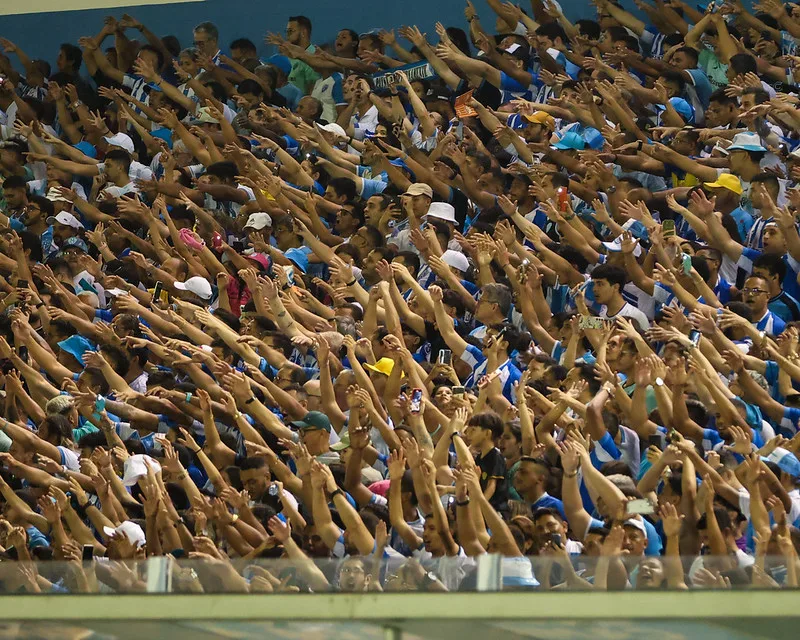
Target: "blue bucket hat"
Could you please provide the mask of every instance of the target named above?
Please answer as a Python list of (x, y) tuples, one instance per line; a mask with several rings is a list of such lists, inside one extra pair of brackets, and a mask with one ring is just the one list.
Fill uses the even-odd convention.
[(284, 253), (285, 257), (296, 265), (299, 269), (305, 273), (308, 271), (309, 265), (308, 254), (299, 248), (290, 248)]
[(86, 351), (95, 351), (96, 349), (95, 345), (89, 340), (83, 336), (76, 334), (64, 340), (57, 343), (60, 348), (74, 357), (79, 362), (83, 365), (84, 364), (83, 356)]

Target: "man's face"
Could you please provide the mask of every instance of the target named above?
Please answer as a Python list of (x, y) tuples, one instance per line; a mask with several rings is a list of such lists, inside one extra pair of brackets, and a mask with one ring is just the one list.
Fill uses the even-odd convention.
[(354, 40), (351, 33), (347, 30), (341, 30), (338, 34), (334, 44), (336, 53), (338, 55), (352, 55), (357, 46), (356, 40)]
[(358, 220), (349, 209), (343, 208), (336, 213), (335, 229), (337, 233), (343, 233), (348, 235), (352, 234), (354, 230), (358, 228), (359, 222)]
[(341, 591), (348, 592), (359, 591), (364, 590), (366, 574), (362, 561), (357, 558), (350, 558), (344, 561), (340, 569), (339, 580), (339, 584)]
[(593, 285), (595, 301), (599, 304), (603, 305), (611, 301), (616, 290), (616, 286), (610, 284), (607, 280), (601, 279), (592, 279)]
[(782, 254), (786, 252), (787, 248), (785, 238), (781, 229), (777, 225), (771, 224), (765, 227), (763, 238), (763, 247), (765, 252), (768, 253)]
[(647, 539), (644, 533), (638, 528), (631, 526), (623, 526), (624, 534), (623, 549), (629, 552), (630, 556), (643, 556), (647, 543)]
[(760, 320), (767, 308), (769, 300), (769, 286), (768, 281), (760, 277), (751, 277), (746, 280), (742, 292), (743, 296), (743, 300), (753, 312), (753, 321)]
[(202, 30), (196, 30), (193, 34), (193, 41), (195, 46), (200, 52), (202, 54), (209, 56), (213, 56), (217, 53), (218, 48), (216, 39), (212, 39), (209, 34)]
[(329, 184), (326, 188), (325, 195), (324, 194), (325, 199), (333, 203), (338, 204), (343, 204), (346, 200), (346, 196), (340, 194), (332, 187)]
[(434, 554), (439, 553), (443, 553), (444, 549), (441, 537), (438, 531), (433, 518), (429, 516), (426, 520), (424, 525), (422, 537), (426, 550)]
[(27, 199), (26, 190), (23, 186), (22, 188), (12, 188), (4, 190), (5, 196), (8, 207), (15, 210), (22, 208), (25, 204)]
[(373, 250), (368, 253), (366, 258), (364, 259), (362, 267), (362, 272), (366, 275), (370, 276), (375, 275), (375, 268), (382, 258), (382, 255)]
[(369, 51), (373, 51), (377, 50), (372, 38), (361, 38), (359, 41), (357, 51), (357, 58), (363, 58), (364, 54)]
[[(76, 235), (76, 231), (73, 227), (59, 223), (60, 222), (54, 222), (53, 228), (54, 238), (55, 238), (62, 242), (68, 238), (72, 237)], [(78, 249), (74, 249), (75, 251), (79, 251)]]
[(543, 478), (535, 463), (524, 461), (520, 465), (517, 472), (514, 477), (513, 484), (515, 489), (521, 493), (526, 493), (537, 486), (542, 484)]
[(385, 211), (382, 207), (384, 201), (382, 197), (378, 196), (372, 196), (366, 202), (364, 211), (367, 222), (369, 224), (377, 227)]
[(368, 255), (371, 250), (372, 244), (369, 238), (366, 227), (361, 226), (350, 239), (350, 243), (357, 248), (362, 256)]
[(63, 72), (67, 71), (71, 71), (71, 65), (67, 57), (62, 49), (60, 49), (57, 56), (56, 64), (59, 71)]
[(540, 517), (535, 521), (534, 529), (536, 536), (542, 538), (554, 534), (559, 534), (566, 538), (566, 530), (567, 528), (564, 522), (552, 515), (548, 514)]
[(243, 470), (239, 473), (244, 488), (250, 495), (254, 499), (258, 499), (267, 492), (271, 478), (269, 468), (266, 466), (260, 468)]
[(662, 563), (659, 558), (646, 558), (640, 563), (636, 587), (638, 589), (652, 589), (659, 588), (664, 581), (665, 575)]
[(294, 45), (298, 45), (302, 44), (303, 39), (304, 31), (297, 22), (293, 21), (289, 21), (287, 25), (286, 32), (286, 38), (290, 43)]
[(317, 100), (310, 96), (304, 96), (298, 103), (296, 110), (296, 114), (303, 119), (309, 122), (313, 121), (317, 113)]
[(304, 389), (308, 398), (307, 403), (307, 407), (308, 411), (320, 410), (321, 404), (321, 393), (319, 381), (309, 381), (304, 385)]
[(123, 164), (117, 160), (107, 159), (105, 163), (107, 176), (113, 181), (124, 180), (128, 178), (128, 173)]
[(718, 102), (712, 101), (705, 113), (706, 123), (709, 128), (713, 128), (727, 125), (733, 120), (736, 113), (736, 106), (728, 104), (722, 104)]
[(138, 58), (148, 64), (154, 69), (158, 72), (159, 70), (158, 57), (153, 51), (147, 50), (143, 50), (138, 53)]
[(683, 70), (690, 69), (694, 68), (694, 61), (686, 53), (682, 51), (677, 51), (673, 56), (671, 60), (671, 65), (679, 69)]

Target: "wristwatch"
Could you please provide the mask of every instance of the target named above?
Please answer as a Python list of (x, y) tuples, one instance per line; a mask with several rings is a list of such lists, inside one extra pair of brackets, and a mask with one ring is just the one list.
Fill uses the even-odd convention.
[(655, 380), (655, 382), (656, 386), (663, 387), (664, 385), (664, 381), (661, 377), (657, 377)]

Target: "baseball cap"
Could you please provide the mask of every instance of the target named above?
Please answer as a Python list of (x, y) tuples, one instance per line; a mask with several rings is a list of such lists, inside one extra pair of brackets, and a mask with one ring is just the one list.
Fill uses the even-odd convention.
[(743, 194), (743, 188), (739, 177), (729, 173), (723, 173), (718, 176), (717, 181), (704, 183), (704, 186), (710, 188), (725, 188), (739, 195)]
[(762, 460), (772, 462), (778, 466), (780, 470), (785, 472), (790, 475), (794, 476), (795, 478), (800, 477), (800, 461), (793, 453), (782, 447), (778, 447), (768, 456), (761, 458)]
[[(695, 113), (694, 109), (689, 102), (682, 98), (678, 97), (669, 98), (669, 102), (686, 123), (693, 124), (695, 119)], [(664, 111), (666, 107), (660, 104), (656, 104), (655, 107), (657, 111)]]
[(392, 371), (394, 366), (394, 362), (391, 358), (383, 357), (377, 361), (374, 365), (368, 363), (363, 365), (366, 369), (389, 376)]
[(306, 413), (302, 420), (294, 421), (289, 424), (294, 427), (303, 430), (323, 430), (329, 432), (331, 431), (331, 424), (329, 419), (324, 413), (317, 411), (311, 411)]
[(341, 433), (339, 442), (334, 444), (330, 445), (330, 449), (334, 451), (341, 451), (349, 448), (350, 444), (350, 439), (348, 430)]
[(441, 259), (449, 266), (462, 272), (468, 271), (469, 267), (469, 263), (467, 258), (465, 255), (454, 250), (448, 249), (442, 254)]
[(531, 123), (543, 125), (549, 129), (555, 129), (555, 119), (549, 114), (543, 111), (537, 111), (531, 114), (527, 114), (523, 115), (523, 119)]
[(431, 186), (427, 184), (423, 183), (413, 183), (408, 188), (404, 195), (416, 196), (421, 195), (425, 195), (433, 199), (433, 191)]
[(76, 229), (83, 229), (84, 226), (73, 214), (63, 211), (54, 216), (50, 216), (46, 219), (46, 223), (50, 225), (57, 223)]
[(175, 282), (174, 286), (176, 289), (188, 291), (203, 299), (207, 300), (211, 298), (212, 294), (211, 286), (207, 280), (199, 276), (194, 276), (183, 282)]
[(76, 237), (71, 237), (64, 240), (64, 241), (60, 248), (60, 252), (69, 247), (75, 247), (79, 249), (85, 253), (88, 253), (88, 247), (85, 241), (80, 238)]
[[(611, 253), (617, 253), (622, 251), (622, 236), (620, 235), (613, 240), (608, 242), (602, 242), (603, 246)], [(637, 257), (641, 255), (642, 249), (638, 242), (637, 243), (633, 253)]]
[(425, 215), (429, 218), (435, 218), (455, 223), (456, 221), (454, 207), (448, 203), (438, 202), (432, 202), (427, 212)]
[(250, 214), (244, 227), (245, 228), (251, 228), (256, 230), (260, 230), (266, 227), (272, 227), (272, 219), (270, 215), (264, 212), (257, 212)]
[(134, 143), (130, 136), (124, 133), (117, 133), (111, 136), (105, 136), (104, 139), (109, 145), (122, 148), (129, 153), (134, 153)]
[(130, 543), (138, 547), (143, 547), (146, 543), (145, 533), (139, 525), (129, 520), (128, 519), (115, 528), (109, 527), (103, 527), (104, 534), (109, 537), (116, 535), (122, 535), (126, 537)]
[(261, 253), (254, 253), (246, 255), (246, 258), (250, 259), (260, 265), (263, 269), (268, 270), (271, 265), (271, 261), (269, 257)]
[(640, 530), (644, 535), (646, 539), (648, 537), (647, 530), (642, 520), (632, 518), (624, 521), (623, 526), (630, 526)]
[(291, 72), (292, 68), (290, 59), (288, 57), (278, 54), (276, 54), (267, 59), (266, 63), (274, 66), (281, 70), (284, 74), (288, 76)]
[(749, 132), (744, 132), (735, 135), (733, 139), (733, 144), (728, 147), (728, 151), (739, 150), (758, 152), (764, 152), (768, 150), (761, 144), (761, 138), (757, 133)]
[(330, 123), (319, 127), (320, 129), (336, 135), (339, 137), (346, 138), (348, 137), (345, 131), (341, 126), (336, 123)]
[(566, 150), (570, 149), (581, 150), (585, 149), (585, 141), (579, 134), (570, 131), (563, 134), (559, 141), (552, 146), (552, 148), (560, 150)]
[(513, 43), (508, 48), (498, 50), (509, 55), (519, 60), (527, 61), (530, 56), (530, 51), (529, 47), (522, 45), (518, 43)]

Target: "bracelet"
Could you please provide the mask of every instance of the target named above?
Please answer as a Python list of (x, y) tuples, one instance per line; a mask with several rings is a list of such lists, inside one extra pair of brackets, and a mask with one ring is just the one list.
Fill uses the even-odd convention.
[(355, 278), (350, 282), (345, 284), (349, 287), (352, 286), (356, 283), (356, 279)]
[(577, 470), (571, 474), (569, 474), (565, 473), (564, 476), (566, 478), (573, 478), (577, 476), (578, 474), (578, 470)]
[(70, 107), (72, 110), (76, 109), (83, 104), (82, 103), (80, 100), (79, 100), (77, 100), (71, 104)]
[(192, 452), (196, 455), (197, 455), (203, 450), (201, 449), (203, 448), (199, 447), (197, 449)]
[(332, 492), (331, 492), (330, 496), (331, 502), (338, 495), (344, 495), (344, 493), (341, 488), (336, 487), (338, 488)]
[(248, 400), (245, 401), (245, 404), (249, 404), (255, 401), (256, 399), (256, 397), (255, 396), (251, 396)]
[(187, 392), (185, 397), (185, 401), (187, 404), (191, 402), (192, 396), (193, 395), (192, 392)]
[(458, 501), (458, 500), (455, 502), (456, 506), (461, 507), (466, 506), (470, 504), (470, 499), (468, 498), (462, 501)]
[(243, 414), (239, 411), (238, 411), (233, 415), (233, 419), (236, 420), (241, 419)]

